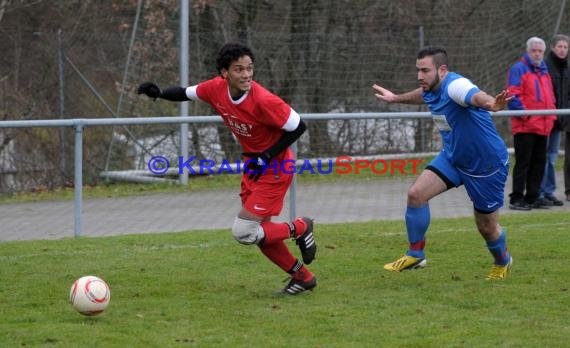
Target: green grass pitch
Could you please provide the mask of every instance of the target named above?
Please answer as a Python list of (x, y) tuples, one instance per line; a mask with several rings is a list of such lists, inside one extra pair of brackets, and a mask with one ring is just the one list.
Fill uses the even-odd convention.
[[(382, 265), (400, 256), (407, 248), (403, 221), (388, 221), (328, 225), (317, 222), (315, 235), (319, 246), (317, 260), (309, 267), (317, 274), (320, 283), (314, 292), (295, 297), (275, 297), (273, 293), (283, 287), (286, 275), (266, 260), (256, 248), (236, 244), (229, 230), (34, 241), (0, 243), (0, 346), (13, 347), (400, 347), (561, 347), (567, 345), (570, 332), (568, 321), (570, 268), (567, 261), (569, 257), (570, 216), (566, 213), (534, 212), (504, 216), (501, 223), (507, 228), (509, 248), (514, 258), (514, 266), (506, 282), (491, 282), (484, 280), (493, 262), (471, 218), (434, 220), (428, 233), (427, 250), (428, 265), (425, 269), (394, 273), (383, 271)], [(112, 294), (110, 305), (101, 316), (85, 317), (77, 313), (68, 302), (69, 289), (75, 278), (89, 274), (100, 276), (110, 284)], [(291, 249), (298, 255), (297, 247), (290, 242)]]

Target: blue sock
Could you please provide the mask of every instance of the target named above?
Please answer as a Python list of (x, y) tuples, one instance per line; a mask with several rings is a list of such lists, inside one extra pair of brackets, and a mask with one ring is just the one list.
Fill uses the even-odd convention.
[(406, 253), (406, 255), (418, 258), (425, 258), (424, 248), (425, 246), (425, 235), (430, 223), (430, 212), (429, 205), (426, 204), (420, 207), (415, 207), (407, 206), (405, 218), (409, 244), (410, 242), (410, 247)]
[(493, 256), (495, 261), (495, 264), (505, 266), (503, 265), (507, 265), (510, 259), (510, 255), (507, 248), (506, 239), (506, 233), (505, 229), (502, 229), (499, 238), (493, 241), (487, 241), (487, 246), (489, 250)]

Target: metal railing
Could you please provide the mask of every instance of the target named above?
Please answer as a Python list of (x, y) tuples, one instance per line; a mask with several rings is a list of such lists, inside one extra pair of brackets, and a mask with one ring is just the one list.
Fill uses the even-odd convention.
[[(74, 236), (82, 236), (82, 195), (83, 177), (82, 173), (83, 167), (83, 136), (84, 128), (95, 126), (137, 125), (156, 124), (180, 124), (203, 123), (217, 123), (222, 122), (221, 116), (171, 116), (169, 117), (129, 118), (71, 119), (29, 120), (7, 121), (0, 121), (0, 128), (22, 128), (45, 127), (72, 127), (75, 133), (74, 142)], [(412, 119), (429, 118), (433, 115), (428, 112), (383, 112), (379, 113), (322, 113), (302, 114), (303, 120), (351, 120), (374, 119)], [(559, 110), (530, 110), (502, 111), (491, 113), (493, 117), (539, 115), (570, 115), (570, 109), (563, 109)], [(290, 193), (290, 215), (294, 218), (296, 211), (296, 183), (294, 179)]]

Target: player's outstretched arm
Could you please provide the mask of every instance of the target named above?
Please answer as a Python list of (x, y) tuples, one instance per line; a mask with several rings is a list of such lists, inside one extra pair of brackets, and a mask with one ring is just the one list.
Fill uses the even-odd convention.
[(160, 98), (167, 100), (174, 101), (186, 101), (190, 100), (186, 94), (186, 89), (182, 87), (176, 86), (167, 88), (162, 90), (153, 82), (145, 82), (140, 84), (137, 90), (137, 94), (144, 94), (153, 99)]
[(389, 90), (378, 85), (375, 84), (371, 87), (376, 91), (375, 96), (380, 100), (390, 103), (418, 104), (423, 104), (424, 102), (422, 95), (422, 89), (420, 88), (401, 94), (395, 94)]
[(472, 96), (472, 104), (475, 106), (486, 109), (490, 111), (499, 111), (505, 108), (510, 100), (515, 96), (509, 96), (508, 90), (503, 90), (498, 94), (494, 97), (491, 96), (482, 91), (478, 92)]

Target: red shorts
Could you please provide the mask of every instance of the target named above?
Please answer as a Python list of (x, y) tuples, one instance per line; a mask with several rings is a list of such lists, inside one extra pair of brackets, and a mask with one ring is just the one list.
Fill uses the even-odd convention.
[(267, 173), (259, 177), (257, 183), (249, 179), (249, 173), (242, 176), (240, 197), (242, 201), (242, 206), (248, 211), (258, 216), (264, 217), (277, 216), (281, 213), (285, 197), (293, 178), (293, 174), (279, 173), (278, 175)]

